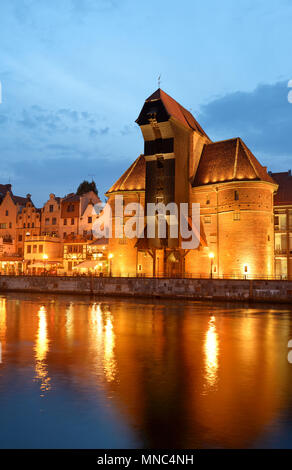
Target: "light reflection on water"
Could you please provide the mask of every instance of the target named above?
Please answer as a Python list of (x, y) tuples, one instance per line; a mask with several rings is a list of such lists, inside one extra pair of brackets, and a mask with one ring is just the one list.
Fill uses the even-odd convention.
[(0, 447), (154, 447), (167, 448), (283, 446), (292, 447), (291, 436), (292, 418), (291, 395), (292, 366), (287, 361), (287, 345), (292, 336), (292, 310), (286, 307), (244, 307), (234, 305), (187, 302), (105, 299), (92, 300), (85, 298), (12, 294), (0, 299), (0, 340), (2, 344), (3, 361), (0, 365), (0, 410), (1, 416)]
[(219, 348), (218, 343), (218, 336), (216, 331), (215, 318), (213, 315), (209, 321), (209, 327), (206, 334), (205, 348), (206, 362), (206, 379), (208, 387), (212, 388), (216, 383), (217, 379), (218, 361)]
[(45, 306), (40, 306), (38, 313), (38, 329), (36, 337), (35, 350), (35, 361), (36, 359), (35, 368), (36, 378), (40, 384), (41, 396), (44, 396), (43, 392), (50, 390), (50, 378), (48, 372), (46, 361), (46, 357), (49, 350), (49, 344), (47, 328), (47, 320), (46, 316), (47, 314)]

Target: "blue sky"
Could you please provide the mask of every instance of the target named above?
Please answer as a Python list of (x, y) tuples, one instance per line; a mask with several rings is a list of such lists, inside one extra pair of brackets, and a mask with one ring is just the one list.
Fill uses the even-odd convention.
[(288, 104), (288, 80), (292, 79), (291, 55), (292, 33), (292, 2), (288, 0), (222, 0), (139, 1), (127, 0), (2, 0), (0, 7), (0, 80), (2, 84), (2, 103), (0, 107), (0, 183), (12, 182), (14, 194), (24, 195), (31, 192), (36, 205), (42, 205), (51, 191), (60, 196), (75, 190), (81, 181), (93, 175), (101, 196), (143, 150), (143, 139), (135, 122), (144, 101), (157, 87), (157, 77), (161, 73), (161, 87), (192, 112), (213, 140), (241, 136), (262, 163), (272, 170), (286, 170), (292, 167), (292, 104)]

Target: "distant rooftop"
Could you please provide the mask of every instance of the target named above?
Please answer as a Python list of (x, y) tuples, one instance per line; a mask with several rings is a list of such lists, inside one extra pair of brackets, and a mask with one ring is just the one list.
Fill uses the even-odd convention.
[(292, 205), (292, 179), (291, 170), (290, 170), (286, 172), (282, 172), (274, 173), (270, 172), (271, 177), (276, 181), (279, 186), (279, 187), (274, 199), (274, 204), (275, 206), (280, 205), (278, 206), (285, 205)]

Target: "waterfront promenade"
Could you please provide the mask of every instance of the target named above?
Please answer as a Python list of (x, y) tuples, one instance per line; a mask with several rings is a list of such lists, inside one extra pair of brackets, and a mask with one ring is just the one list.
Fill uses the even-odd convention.
[(200, 279), (165, 278), (113, 277), (51, 276), (9, 276), (1, 275), (0, 280), (0, 292), (25, 292), (56, 293), (134, 297), (181, 298), (195, 300), (221, 300), (257, 302), (292, 303), (292, 281), (276, 280)]

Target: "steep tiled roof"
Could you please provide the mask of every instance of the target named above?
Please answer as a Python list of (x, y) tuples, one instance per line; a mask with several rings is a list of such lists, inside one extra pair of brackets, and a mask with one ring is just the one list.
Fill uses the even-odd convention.
[[(202, 135), (208, 137), (204, 130), (202, 128), (191, 113), (182, 106), (169, 95), (159, 88), (150, 96), (146, 100), (146, 102), (161, 100), (168, 114), (173, 117), (179, 121), (184, 125), (198, 132)], [(137, 122), (139, 120), (138, 116)]]
[(80, 196), (74, 193), (71, 193), (67, 195), (62, 199), (62, 202), (71, 202), (78, 201), (80, 200)]
[(274, 201), (275, 206), (280, 205), (292, 205), (292, 179), (291, 170), (287, 172), (273, 173), (271, 173), (271, 177), (279, 184), (279, 187), (277, 193), (275, 194)]
[(4, 184), (6, 185), (0, 184), (0, 200), (5, 196), (8, 191), (11, 191), (11, 184)]
[(114, 192), (121, 191), (132, 191), (145, 190), (145, 183), (146, 167), (144, 155), (140, 155), (134, 162), (126, 171), (107, 192), (107, 195)]
[(16, 196), (12, 194), (11, 193), (11, 197), (13, 201), (15, 204), (19, 204), (21, 206), (25, 206), (27, 202), (31, 202), (29, 198), (25, 197)]
[(268, 173), (266, 168), (261, 165), (252, 153), (240, 138), (234, 138), (234, 139), (207, 144), (203, 148), (198, 168), (193, 182), (193, 186), (199, 186), (223, 182), (250, 180), (259, 181), (264, 181), (275, 184), (275, 182)]

